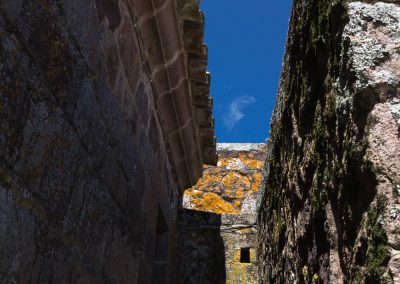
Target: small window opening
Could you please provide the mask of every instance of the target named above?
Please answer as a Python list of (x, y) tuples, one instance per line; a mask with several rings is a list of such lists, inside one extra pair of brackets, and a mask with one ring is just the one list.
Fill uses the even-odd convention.
[(240, 262), (243, 263), (250, 263), (250, 248), (241, 248), (240, 255)]

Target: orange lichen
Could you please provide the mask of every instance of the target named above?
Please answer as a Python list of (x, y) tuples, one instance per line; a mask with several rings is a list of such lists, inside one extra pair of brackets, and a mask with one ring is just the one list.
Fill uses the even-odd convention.
[(222, 178), (220, 175), (216, 174), (210, 169), (206, 171), (205, 172), (203, 178), (199, 180), (197, 184), (193, 187), (195, 188), (200, 189), (208, 189), (213, 186), (220, 183), (222, 179)]
[(222, 184), (226, 190), (229, 189), (233, 190), (234, 189), (236, 190), (240, 188), (243, 189), (250, 188), (250, 182), (247, 176), (243, 176), (235, 172), (231, 171), (223, 178), (222, 183)]
[(241, 206), (241, 202), (237, 200), (234, 202), (234, 206), (235, 208), (239, 208)]
[(204, 195), (200, 198), (194, 199), (192, 202), (193, 206), (192, 209), (195, 209), (201, 211), (208, 211), (213, 212), (219, 214), (227, 214), (239, 213), (239, 210), (235, 209), (231, 203), (227, 202), (221, 198), (222, 197), (214, 193), (204, 193)]
[(259, 169), (263, 167), (264, 162), (259, 160), (253, 159), (246, 159), (242, 161), (243, 163), (244, 164), (250, 168), (255, 169)]
[(231, 199), (236, 197), (236, 196), (235, 192), (229, 189), (225, 189), (224, 193), (223, 194), (224, 197), (227, 197)]
[(185, 192), (185, 196), (190, 197), (191, 209), (219, 213), (239, 213), (242, 205), (242, 201), (259, 190), (262, 179), (262, 169), (264, 162), (256, 158), (254, 153), (243, 152), (226, 156), (220, 156), (217, 167), (209, 166), (204, 166), (204, 175), (195, 186)]
[(218, 161), (218, 168), (221, 168), (229, 166), (232, 162), (232, 160), (235, 158), (231, 157), (225, 157), (227, 158), (223, 158)]
[(244, 195), (243, 191), (237, 191), (236, 194), (236, 198), (239, 198), (240, 199), (244, 197)]
[(259, 172), (253, 174), (254, 178), (251, 188), (254, 191), (259, 191), (260, 186), (262, 181), (262, 174)]
[(231, 172), (230, 172), (223, 178), (222, 183), (225, 188), (230, 188), (234, 186), (240, 179), (240, 177), (237, 173)]

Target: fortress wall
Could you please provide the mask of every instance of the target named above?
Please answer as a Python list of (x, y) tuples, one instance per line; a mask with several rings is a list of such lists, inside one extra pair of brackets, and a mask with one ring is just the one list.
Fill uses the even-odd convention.
[[(0, 2), (0, 283), (133, 283), (172, 283), (175, 266), (176, 226), (178, 204), (182, 189), (195, 183), (200, 175), (203, 162), (213, 163), (215, 159), (215, 140), (213, 133), (206, 60), (196, 71), (196, 82), (201, 85), (201, 99), (206, 102), (196, 107), (197, 111), (203, 110), (207, 113), (198, 118), (191, 104), (195, 105), (189, 85), (190, 75), (185, 46), (193, 40), (183, 29), (183, 15), (194, 21), (202, 15), (193, 1), (180, 1), (186, 10), (182, 12), (175, 1), (76, 0), (54, 1), (47, 0), (33, 1), (12, 0)], [(204, 49), (201, 25), (195, 25), (197, 29), (192, 31), (196, 39), (190, 52), (197, 52)], [(170, 98), (179, 96), (180, 105), (170, 105)], [(177, 81), (186, 83), (185, 88), (175, 89)], [(166, 76), (174, 81), (165, 81)]]

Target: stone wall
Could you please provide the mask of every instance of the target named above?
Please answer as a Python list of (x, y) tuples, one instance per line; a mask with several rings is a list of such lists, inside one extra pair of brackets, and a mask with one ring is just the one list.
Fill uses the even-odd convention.
[(185, 191), (183, 207), (178, 224), (178, 252), (177, 259), (178, 263), (177, 278), (183, 283), (257, 283), (255, 250), (256, 224), (256, 202), (258, 195), (258, 191), (262, 176), (262, 169), (265, 157), (265, 144), (217, 144), (217, 151), (219, 159), (217, 166), (206, 166), (203, 178), (193, 187)]
[(268, 145), (263, 192), (258, 219), (258, 248), (259, 274), (263, 283), (284, 283), (289, 282), (308, 283), (400, 283), (399, 231), (400, 227), (399, 171), (400, 167), (399, 111), (400, 93), (400, 38), (399, 34), (400, 16), (400, 1), (330, 1), (294, 0), (281, 81), (271, 127), (270, 139)]
[(178, 227), (177, 258), (177, 266), (176, 279), (178, 284), (195, 284), (199, 283), (210, 284), (221, 284), (226, 283), (225, 258), (225, 250), (223, 241), (220, 232), (221, 228), (221, 215), (214, 213), (183, 209), (179, 215)]
[(202, 283), (206, 284), (239, 283), (257, 283), (257, 274), (255, 242), (256, 233), (255, 214), (218, 214), (193, 210), (184, 209), (179, 215), (178, 229), (177, 266), (177, 283), (193, 284)]
[[(205, 72), (206, 59), (199, 70), (189, 67), (188, 55), (206, 48), (202, 41), (202, 15), (193, 1), (178, 1), (185, 6), (185, 11), (174, 1), (112, 1), (108, 0), (28, 1), (13, 0), (0, 2), (0, 283), (172, 283), (175, 268), (176, 222), (178, 205), (182, 188), (193, 185), (201, 174), (203, 162), (214, 164), (215, 148), (209, 93), (209, 75)], [(183, 22), (197, 18), (200, 24), (191, 29), (184, 29)], [(189, 52), (186, 48), (194, 32), (197, 36)], [(180, 104), (171, 105), (170, 95), (178, 97)], [(191, 79), (199, 86), (189, 89)], [(166, 30), (156, 29), (159, 21)], [(194, 99), (208, 102), (201, 104), (195, 104)], [(174, 81), (165, 82), (165, 75)], [(202, 111), (208, 115), (197, 116)]]
[(256, 215), (254, 213), (232, 214), (223, 214), (222, 216), (220, 233), (224, 244), (225, 259), (226, 283), (231, 284), (242, 284), (240, 283), (253, 284), (258, 283), (256, 253)]
[(254, 213), (258, 193), (262, 178), (262, 172), (265, 156), (265, 144), (228, 144), (220, 143), (217, 145), (218, 161), (217, 166), (205, 166), (203, 178), (194, 186), (184, 192), (183, 208), (225, 214)]

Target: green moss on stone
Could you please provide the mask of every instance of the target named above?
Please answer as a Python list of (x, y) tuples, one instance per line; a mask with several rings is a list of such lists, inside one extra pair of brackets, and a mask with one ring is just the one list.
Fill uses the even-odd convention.
[(377, 201), (375, 205), (371, 205), (370, 209), (368, 210), (366, 222), (365, 221), (366, 236), (362, 236), (366, 239), (367, 243), (365, 247), (360, 249), (365, 251), (357, 251), (357, 254), (361, 254), (365, 256), (362, 259), (361, 263), (358, 263), (353, 267), (352, 272), (351, 283), (390, 283), (390, 277), (387, 266), (390, 257), (390, 253), (388, 243), (388, 239), (382, 224), (382, 217), (387, 201), (385, 196), (381, 195), (377, 197)]

